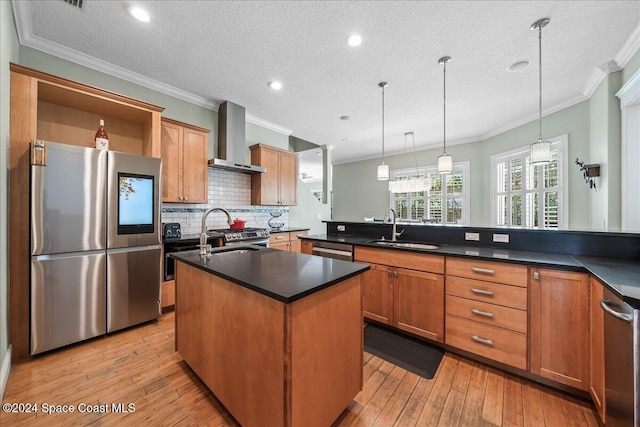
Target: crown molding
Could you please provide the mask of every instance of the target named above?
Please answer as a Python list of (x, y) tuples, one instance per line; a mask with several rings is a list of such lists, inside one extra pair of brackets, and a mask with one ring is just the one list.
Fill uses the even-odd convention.
[(293, 132), (293, 130), (287, 128), (252, 115), (250, 114), (246, 114), (246, 121), (264, 128), (266, 128), (285, 135), (291, 135)]
[(615, 95), (620, 99), (620, 108), (623, 109), (629, 105), (636, 102), (640, 99), (640, 68), (634, 74), (623, 86)]
[(624, 44), (618, 53), (614, 58), (614, 61), (619, 65), (620, 69), (624, 68), (632, 57), (640, 48), (640, 24), (639, 24)]

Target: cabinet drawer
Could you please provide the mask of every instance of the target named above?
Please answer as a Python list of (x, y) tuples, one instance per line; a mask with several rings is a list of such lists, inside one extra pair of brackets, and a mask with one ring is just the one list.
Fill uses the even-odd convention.
[(391, 249), (380, 249), (357, 246), (354, 249), (354, 260), (359, 261), (385, 265), (442, 274), (444, 271), (444, 256), (409, 252)]
[(467, 319), (521, 333), (526, 334), (527, 330), (527, 311), (471, 300), (450, 295), (446, 295), (446, 315), (453, 315)]
[(284, 232), (282, 233), (276, 233), (270, 234), (269, 239), (269, 243), (271, 247), (271, 245), (283, 242), (289, 242), (290, 238), (289, 239), (289, 234), (288, 232)]
[(306, 230), (304, 231), (300, 231), (290, 232), (290, 240), (292, 241), (299, 240), (298, 236), (306, 236), (308, 235), (308, 231)]
[(527, 288), (519, 287), (461, 278), (453, 276), (446, 276), (446, 294), (475, 300), (523, 310), (527, 310)]
[(526, 266), (497, 262), (478, 260), (447, 257), (446, 268), (446, 274), (492, 282), (501, 283), (517, 286), (526, 287), (528, 275)]
[(526, 369), (527, 342), (526, 335), (487, 325), (450, 315), (446, 315), (446, 321), (445, 344), (521, 369)]

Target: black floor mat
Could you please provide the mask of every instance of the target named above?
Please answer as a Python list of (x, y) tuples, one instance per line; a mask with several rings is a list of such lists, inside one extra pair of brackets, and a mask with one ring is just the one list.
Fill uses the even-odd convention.
[(364, 350), (370, 353), (425, 378), (430, 379), (434, 376), (444, 354), (444, 350), (424, 342), (389, 330), (369, 323), (364, 330)]

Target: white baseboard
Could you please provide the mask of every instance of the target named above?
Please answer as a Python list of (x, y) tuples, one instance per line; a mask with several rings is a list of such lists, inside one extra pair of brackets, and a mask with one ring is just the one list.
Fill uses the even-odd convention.
[(11, 361), (12, 347), (13, 346), (9, 345), (7, 351), (3, 360), (0, 366), (0, 402), (3, 399), (4, 393), (9, 376), (11, 365)]

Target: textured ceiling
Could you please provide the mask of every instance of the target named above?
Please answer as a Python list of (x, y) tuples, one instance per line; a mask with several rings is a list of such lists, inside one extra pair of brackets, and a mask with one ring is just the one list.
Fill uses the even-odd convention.
[[(443, 75), (438, 59), (446, 54), (453, 58), (447, 67), (447, 140), (452, 143), (477, 140), (535, 118), (538, 110), (537, 33), (529, 29), (538, 18), (549, 17), (552, 21), (543, 31), (543, 110), (552, 110), (584, 100), (599, 66), (618, 58), (640, 30), (640, 1), (136, 1), (126, 2), (86, 0), (81, 11), (60, 0), (13, 2), (21, 42), (54, 54), (64, 52), (68, 59), (80, 58), (101, 70), (115, 66), (211, 101), (216, 105), (226, 99), (245, 106), (248, 114), (291, 130), (295, 136), (319, 144), (334, 145), (332, 156), (335, 162), (379, 156), (381, 147), (381, 93), (377, 82), (390, 82), (385, 91), (385, 143), (387, 153), (403, 151), (403, 132), (414, 131), (417, 149), (442, 145), (443, 121)], [(151, 14), (151, 22), (144, 24), (133, 19), (126, 10), (131, 3), (141, 5)], [(363, 36), (362, 46), (354, 49), (344, 43), (348, 35), (355, 32)], [(533, 62), (520, 72), (507, 72), (507, 66), (524, 58)], [(283, 82), (283, 90), (274, 93), (266, 84), (273, 79)], [(351, 116), (349, 121), (339, 120), (342, 115)]]

